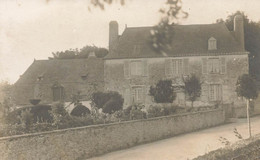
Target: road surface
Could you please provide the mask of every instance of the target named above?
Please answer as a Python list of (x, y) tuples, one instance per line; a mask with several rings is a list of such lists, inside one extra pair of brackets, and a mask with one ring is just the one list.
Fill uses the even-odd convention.
[[(238, 131), (241, 134), (243, 138), (248, 138), (248, 134), (247, 121), (246, 119), (238, 119), (236, 123), (227, 124), (220, 126), (195, 132), (190, 133), (177, 136), (167, 139), (158, 141), (151, 143), (138, 146), (123, 150), (112, 152), (99, 157), (92, 158), (89, 160), (186, 160), (191, 159), (209, 152), (210, 151), (215, 150), (224, 146), (219, 140), (220, 137), (223, 137), (227, 139), (232, 143), (238, 141), (238, 140), (233, 131), (236, 127)], [(260, 116), (251, 119), (252, 125), (252, 136), (260, 132)]]

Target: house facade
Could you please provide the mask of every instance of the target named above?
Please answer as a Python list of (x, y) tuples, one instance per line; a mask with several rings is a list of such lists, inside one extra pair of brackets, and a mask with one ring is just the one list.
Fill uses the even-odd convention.
[(80, 95), (81, 101), (89, 101), (91, 96), (93, 92), (98, 91), (104, 91), (104, 62), (102, 58), (98, 58), (94, 56), (90, 56), (89, 58), (83, 59), (61, 59), (39, 60), (35, 60), (25, 72), (18, 80), (14, 85), (14, 95), (13, 95), (15, 103), (19, 105), (23, 105), (30, 104), (29, 99), (41, 99), (41, 103), (46, 104), (58, 101), (71, 102), (74, 95)]
[(126, 28), (122, 34), (118, 36), (118, 25), (115, 21), (110, 23), (109, 54), (105, 57), (104, 66), (104, 74), (105, 90), (118, 91), (125, 99), (124, 105), (127, 106), (136, 103), (150, 104), (154, 103), (152, 98), (149, 94), (150, 86), (155, 85), (159, 80), (170, 79), (175, 87), (175, 91), (177, 96), (174, 103), (181, 105), (185, 105), (186, 96), (180, 86), (184, 86), (183, 78), (193, 74), (200, 78), (202, 85), (202, 91), (201, 96), (196, 103), (202, 104), (229, 103), (237, 103), (239, 100), (235, 91), (237, 79), (241, 74), (248, 73), (248, 53), (244, 48), (244, 37), (243, 20), (241, 16), (236, 16), (234, 23), (234, 31), (229, 31), (224, 23), (199, 25), (179, 25), (173, 26), (173, 36), (172, 40), (171, 51), (164, 54), (158, 53), (151, 48), (149, 42), (150, 35), (153, 27), (140, 27)]

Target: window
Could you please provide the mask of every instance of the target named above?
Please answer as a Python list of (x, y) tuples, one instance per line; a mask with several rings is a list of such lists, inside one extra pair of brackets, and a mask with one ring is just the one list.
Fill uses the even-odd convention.
[(210, 84), (209, 87), (209, 101), (221, 101), (222, 99), (222, 85), (218, 84)]
[(219, 59), (217, 58), (209, 58), (208, 61), (208, 73), (220, 73), (220, 68)]
[(132, 61), (131, 64), (131, 75), (134, 76), (142, 75), (142, 61)]
[(214, 37), (210, 37), (212, 38), (209, 38), (208, 43), (208, 50), (216, 50), (217, 48), (217, 41)]
[(64, 87), (61, 85), (57, 83), (55, 83), (52, 87), (53, 97), (53, 101), (60, 101), (64, 100)]
[(202, 58), (202, 73), (205, 74), (209, 73), (210, 74), (225, 74), (226, 72), (226, 62), (225, 57), (222, 57), (218, 58)]
[(143, 102), (144, 98), (144, 87), (140, 86), (135, 86), (137, 87), (132, 87), (133, 101), (134, 102)]
[(182, 75), (188, 74), (188, 65), (189, 67), (188, 60), (190, 60), (186, 58), (184, 59), (166, 59), (165, 62), (165, 73), (167, 77), (177, 76)]

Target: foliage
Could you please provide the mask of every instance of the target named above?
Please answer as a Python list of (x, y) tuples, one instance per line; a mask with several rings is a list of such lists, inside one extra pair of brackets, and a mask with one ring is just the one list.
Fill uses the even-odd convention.
[(59, 51), (54, 53), (52, 53), (54, 59), (83, 59), (88, 58), (89, 54), (92, 52), (94, 52), (96, 56), (96, 57), (101, 58), (105, 57), (108, 53), (108, 50), (105, 48), (101, 48), (99, 47), (87, 45), (80, 49), (80, 51), (76, 48), (77, 49), (72, 49), (63, 51)]
[(104, 106), (102, 110), (104, 113), (108, 113), (110, 114), (116, 112), (114, 111), (122, 110), (123, 106), (123, 103), (124, 101), (121, 95), (120, 94), (118, 98), (111, 98)]
[(170, 104), (169, 105), (165, 105), (157, 106), (159, 105), (154, 106), (152, 105), (147, 109), (148, 117), (150, 118), (155, 117), (166, 116), (171, 115), (176, 113), (177, 106)]
[(200, 98), (201, 92), (201, 84), (199, 78), (198, 78), (194, 75), (193, 75), (189, 77), (188, 76), (185, 80), (184, 78), (184, 85), (185, 83), (184, 88), (185, 94), (188, 95), (188, 99), (192, 102), (192, 106), (193, 108), (193, 103), (199, 96)]
[(114, 112), (122, 109), (124, 100), (121, 95), (117, 92), (109, 91), (111, 92), (96, 92), (92, 94), (92, 99), (91, 97), (92, 105), (93, 105), (99, 109), (102, 108), (102, 110), (104, 113), (108, 113), (110, 114)]
[(27, 110), (23, 110), (21, 113), (21, 117), (20, 118), (21, 124), (25, 126), (25, 128), (29, 128), (33, 123), (33, 115), (30, 111), (30, 109), (25, 109)]
[(65, 109), (64, 107), (64, 103), (56, 102), (52, 104), (52, 108), (50, 112), (51, 115), (53, 119), (53, 125), (55, 125), (59, 127), (60, 124), (61, 126), (64, 122), (65, 124), (65, 122), (69, 115)]
[(155, 102), (158, 103), (172, 103), (176, 97), (172, 84), (172, 81), (170, 80), (161, 80), (156, 84), (155, 88), (154, 86), (151, 86), (149, 92), (151, 96), (153, 96)]
[(80, 117), (80, 116), (84, 116), (88, 114), (90, 114), (90, 110), (85, 106), (81, 104), (79, 104), (71, 111), (70, 115)]
[(159, 11), (162, 15), (163, 18), (161, 20), (158, 24), (159, 25), (154, 26), (150, 33), (150, 37), (149, 44), (151, 44), (151, 48), (167, 57), (167, 52), (171, 51), (172, 38), (174, 35), (173, 24), (178, 22), (179, 19), (184, 19), (188, 17), (188, 13), (182, 10), (182, 1), (180, 0), (166, 0), (165, 5), (165, 7), (160, 9)]
[(253, 77), (247, 74), (243, 74), (241, 77), (240, 75), (237, 81), (236, 87), (236, 91), (238, 95), (238, 96), (245, 97), (247, 99), (253, 99), (257, 98), (258, 95), (257, 88), (256, 84), (255, 79), (251, 78)]
[(97, 91), (99, 92), (95, 92), (92, 94), (91, 101), (92, 105), (98, 108), (99, 109), (100, 109), (104, 106), (106, 102), (108, 102), (110, 98), (108, 94), (103, 92)]
[[(151, 32), (151, 37), (149, 41), (149, 45), (150, 44), (152, 49), (153, 49), (159, 53), (166, 55), (166, 51), (167, 52), (171, 50), (172, 37), (173, 33), (173, 29), (172, 27), (173, 23), (178, 23), (179, 19), (184, 19), (188, 17), (188, 13), (182, 10), (182, 0), (165, 0), (165, 5), (161, 8), (159, 10), (163, 17), (159, 23), (155, 26)], [(101, 8), (103, 10), (105, 9), (105, 5), (107, 4), (111, 4), (115, 2), (115, 0), (94, 0), (90, 2), (93, 6)], [(121, 5), (125, 5), (125, 0), (120, 0)], [(91, 10), (90, 6), (88, 10)]]
[(128, 110), (130, 110), (129, 117), (130, 120), (144, 119), (147, 118), (146, 112), (144, 111), (144, 107), (146, 106), (139, 104), (134, 104), (130, 106), (129, 105)]
[(237, 11), (237, 12), (230, 15), (229, 15), (225, 21), (223, 20), (219, 20), (216, 22), (225, 22), (226, 25), (230, 31), (233, 31), (234, 27), (234, 17), (237, 15), (242, 15), (244, 22), (244, 27), (245, 45), (245, 49), (250, 52), (249, 57), (249, 62), (250, 74), (254, 76), (259, 80), (260, 80), (260, 69), (259, 71), (260, 63), (260, 24), (259, 22), (255, 22), (249, 19), (245, 13), (240, 11)]

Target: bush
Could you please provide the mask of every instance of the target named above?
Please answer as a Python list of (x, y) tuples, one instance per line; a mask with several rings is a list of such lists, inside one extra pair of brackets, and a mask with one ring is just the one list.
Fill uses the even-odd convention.
[(128, 111), (130, 108), (129, 118), (130, 120), (143, 119), (147, 118), (146, 112), (144, 112), (144, 107), (146, 106), (138, 104), (134, 104), (134, 105), (127, 107), (129, 108)]
[(122, 110), (123, 106), (123, 99), (121, 96), (117, 99), (113, 99), (115, 98), (110, 99), (104, 106), (102, 110), (104, 113), (108, 113), (110, 114), (116, 112), (114, 111)]
[(113, 92), (111, 91), (109, 92), (97, 92), (93, 93), (91, 100), (92, 100), (92, 104), (99, 109), (102, 108), (102, 110), (104, 113), (108, 113), (110, 114), (116, 111), (121, 110), (123, 106), (124, 100), (121, 95), (117, 92)]
[(27, 127), (27, 129), (33, 124), (34, 118), (33, 120), (33, 115), (30, 111), (30, 109), (27, 109), (23, 111), (22, 110), (20, 120), (21, 124), (25, 126), (26, 129)]
[(79, 117), (80, 116), (84, 116), (88, 114), (90, 114), (90, 110), (85, 106), (81, 104), (78, 104), (72, 111), (70, 114), (70, 115)]
[(53, 103), (51, 108), (52, 108), (50, 112), (51, 115), (53, 119), (53, 124), (59, 128), (59, 126), (61, 126), (65, 123), (66, 123), (67, 118), (68, 120), (69, 115), (65, 109), (64, 107), (64, 103), (56, 102), (57, 103)]
[(156, 85), (155, 87), (151, 86), (149, 92), (151, 96), (153, 96), (155, 102), (158, 103), (172, 103), (176, 97), (176, 96), (173, 89), (172, 82), (171, 80), (160, 80)]
[(13, 111), (8, 113), (4, 118), (5, 123), (8, 124), (21, 124), (20, 119), (22, 112), (27, 111), (25, 110), (30, 110), (30, 112), (33, 116), (33, 123), (40, 122), (40, 123), (45, 122), (52, 122), (52, 117), (50, 113), (51, 109), (51, 107), (50, 105), (46, 105), (38, 104), (40, 105), (31, 106), (17, 109)]
[(175, 114), (178, 107), (171, 104), (169, 105), (163, 104), (165, 105), (159, 106), (150, 106), (147, 111), (148, 112), (148, 116), (149, 118), (156, 117), (165, 116)]

